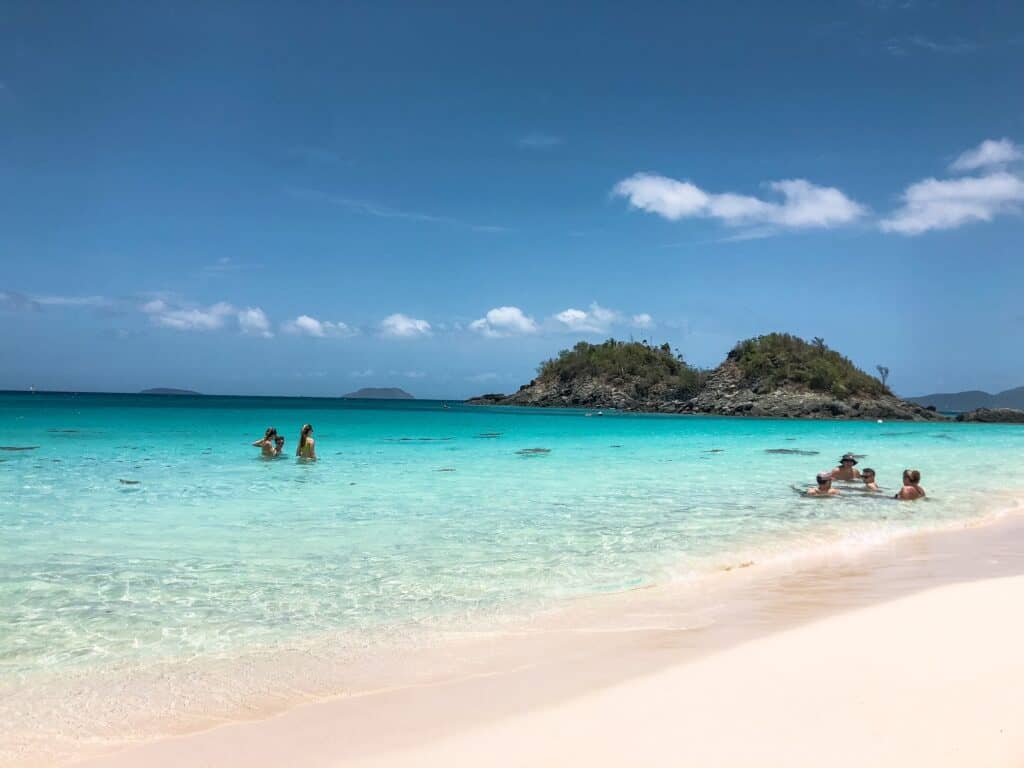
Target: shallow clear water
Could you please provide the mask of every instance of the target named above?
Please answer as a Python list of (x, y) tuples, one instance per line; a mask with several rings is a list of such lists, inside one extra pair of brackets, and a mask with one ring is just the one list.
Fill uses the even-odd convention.
[[(872, 537), (979, 516), (986, 504), (980, 491), (1024, 489), (1024, 428), (998, 425), (821, 422), (622, 415), (587, 416), (585, 412), (486, 408), (423, 402), (359, 402), (309, 399), (0, 394), (0, 446), (36, 448), (0, 454), (0, 682), (102, 665), (229, 655), (309, 636), (472, 620), (527, 611), (568, 596), (628, 588), (851, 537)], [(830, 501), (801, 498), (791, 486), (807, 484), (846, 450), (866, 455), (860, 466), (873, 466), (890, 492), (907, 465), (921, 469), (930, 500), (906, 505), (854, 491)], [(303, 422), (313, 422), (320, 461), (263, 460), (249, 444), (273, 423), (286, 438), (289, 456)]]

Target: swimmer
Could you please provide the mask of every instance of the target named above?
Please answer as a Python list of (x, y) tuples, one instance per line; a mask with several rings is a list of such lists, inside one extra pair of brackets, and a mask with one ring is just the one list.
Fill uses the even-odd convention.
[(881, 490), (876, 481), (876, 471), (870, 468), (865, 468), (861, 473), (861, 478), (864, 483), (864, 487), (866, 491), (876, 492)]
[(277, 431), (275, 427), (267, 427), (264, 437), (252, 443), (252, 446), (261, 448), (261, 454), (265, 457), (272, 457), (276, 455), (275, 450), (274, 441), (277, 436)]
[(276, 457), (281, 455), (285, 444), (285, 440), (283, 436), (278, 435), (274, 439), (274, 456)]
[(894, 498), (898, 500), (915, 500), (926, 496), (925, 490), (920, 486), (921, 472), (915, 469), (906, 469), (903, 474), (903, 487), (895, 494)]
[(833, 477), (831, 472), (823, 472), (816, 475), (817, 488), (811, 488), (805, 491), (805, 495), (810, 496), (836, 496), (840, 494), (839, 490), (832, 487), (832, 481)]
[(305, 424), (302, 428), (296, 453), (296, 456), (303, 459), (316, 460), (315, 445), (315, 440), (311, 437), (313, 430), (312, 424)]
[(859, 471), (854, 468), (858, 462), (852, 454), (848, 453), (841, 458), (837, 467), (831, 471), (831, 477), (835, 480), (839, 480), (850, 481), (860, 479), (861, 475)]

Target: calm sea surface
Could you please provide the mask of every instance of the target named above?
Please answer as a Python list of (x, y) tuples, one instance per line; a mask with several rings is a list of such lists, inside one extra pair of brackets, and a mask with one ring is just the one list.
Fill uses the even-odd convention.
[[(480, 621), (550, 606), (565, 598), (699, 576), (711, 569), (850, 539), (892, 536), (909, 528), (933, 527), (995, 511), (996, 501), (984, 492), (1024, 489), (1024, 428), (1006, 425), (823, 422), (625, 415), (588, 416), (585, 411), (484, 408), (425, 401), (349, 401), (318, 399), (0, 394), (0, 680), (0, 686), (34, 684), (84, 670), (229, 656), (310, 636), (364, 637), (364, 633)], [(930, 499), (905, 505), (852, 489), (836, 500), (802, 499), (791, 486), (805, 486), (847, 450), (862, 455), (891, 494), (905, 466), (920, 468)], [(286, 437), (288, 458), (265, 460), (249, 445), (271, 424)], [(302, 423), (313, 423), (320, 461), (302, 464), (292, 457)]]

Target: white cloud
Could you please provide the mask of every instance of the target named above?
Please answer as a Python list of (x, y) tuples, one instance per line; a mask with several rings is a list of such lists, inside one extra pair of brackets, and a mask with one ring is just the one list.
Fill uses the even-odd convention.
[(354, 378), (369, 378), (374, 375), (374, 371), (371, 369), (365, 369), (363, 370), (358, 370), (350, 372), (350, 376)]
[(538, 331), (536, 322), (530, 317), (524, 314), (518, 307), (510, 306), (503, 306), (489, 310), (484, 317), (474, 321), (468, 325), (470, 329), (487, 337), (494, 338), (523, 334), (529, 334)]
[(103, 307), (110, 306), (111, 300), (101, 296), (81, 296), (77, 297), (59, 296), (36, 296), (32, 298), (37, 304), (45, 306), (84, 307)]
[(425, 377), (426, 373), (422, 371), (418, 370), (409, 370), (402, 373), (404, 377), (412, 379), (421, 379)]
[(931, 178), (910, 185), (902, 195), (903, 206), (880, 224), (882, 230), (907, 235), (917, 235), (927, 231), (955, 228), (972, 221), (989, 221), (999, 214), (1020, 213), (1024, 198), (1024, 179), (1008, 172), (1000, 171), (983, 176), (942, 180)]
[(694, 217), (717, 219), (729, 226), (768, 226), (792, 229), (825, 228), (851, 223), (866, 213), (866, 209), (836, 188), (818, 186), (800, 178), (771, 182), (768, 186), (783, 197), (781, 202), (763, 200), (757, 197), (727, 193), (709, 193), (691, 183), (653, 174), (638, 173), (619, 182), (613, 189), (613, 194), (627, 198), (631, 206), (673, 220)]
[(297, 335), (304, 335), (316, 338), (339, 337), (349, 337), (357, 334), (357, 331), (343, 322), (322, 321), (307, 315), (302, 315), (284, 324), (281, 329), (287, 333)]
[(652, 327), (654, 323), (652, 316), (647, 313), (638, 313), (640, 314), (633, 315), (631, 319), (631, 323), (635, 328), (644, 329)]
[(231, 305), (225, 302), (219, 302), (204, 308), (186, 308), (174, 307), (161, 299), (155, 299), (143, 304), (141, 308), (144, 313), (148, 314), (153, 322), (158, 325), (179, 330), (196, 330), (201, 331), (216, 330), (223, 327), (226, 319), (236, 313), (236, 309)]
[(987, 139), (977, 146), (964, 152), (949, 166), (952, 171), (965, 172), (983, 168), (1003, 166), (1024, 158), (1024, 152), (1013, 142), (1007, 138), (997, 140)]
[(620, 317), (619, 313), (600, 306), (594, 301), (587, 311), (574, 308), (567, 309), (555, 315), (553, 319), (565, 329), (573, 332), (592, 333), (603, 333), (608, 331), (611, 325), (619, 321)]
[(382, 321), (380, 326), (382, 335), (395, 338), (409, 338), (423, 336), (428, 336), (432, 333), (430, 323), (425, 320), (412, 318), (401, 313), (395, 313), (387, 317)]
[(270, 338), (274, 335), (270, 330), (270, 323), (266, 315), (261, 308), (248, 307), (239, 311), (237, 315), (237, 319), (242, 333), (252, 335), (257, 335), (266, 338)]

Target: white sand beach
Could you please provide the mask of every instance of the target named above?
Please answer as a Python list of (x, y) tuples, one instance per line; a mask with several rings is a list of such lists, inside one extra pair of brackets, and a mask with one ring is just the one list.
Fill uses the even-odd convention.
[(675, 765), (726, 766), (1024, 766), (1024, 635), (1024, 575), (1001, 575), (1019, 569), (1022, 539), (1020, 522), (921, 538), (888, 555), (857, 559), (843, 571), (799, 575), (789, 582), (766, 583), (759, 591), (773, 594), (758, 610), (771, 618), (750, 636), (718, 634), (709, 649), (677, 635), (649, 633), (562, 663), (530, 665), (433, 684), (378, 691), (299, 706), (268, 719), (227, 724), (206, 731), (153, 741), (81, 763), (94, 768), (186, 766), (355, 766), (379, 768), (406, 766), (652, 766)]

